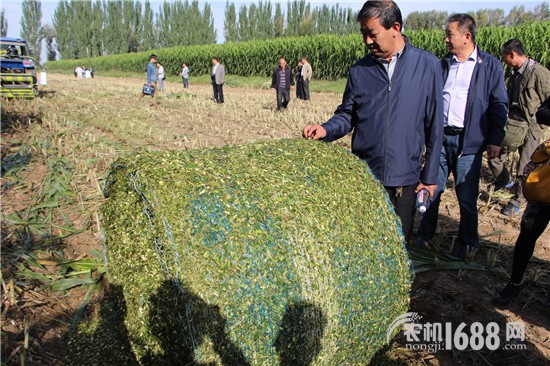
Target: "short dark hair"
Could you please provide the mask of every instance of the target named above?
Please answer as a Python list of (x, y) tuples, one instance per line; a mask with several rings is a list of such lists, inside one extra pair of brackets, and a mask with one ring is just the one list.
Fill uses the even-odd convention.
[(390, 29), (395, 23), (399, 23), (400, 27), (400, 31), (403, 24), (401, 11), (397, 5), (394, 1), (379, 1), (367, 0), (359, 12), (356, 20), (361, 23), (364, 19), (379, 18), (382, 25), (385, 29)]
[(306, 56), (302, 56), (302, 60), (304, 60), (308, 61), (308, 57)]
[(155, 54), (151, 54), (149, 58), (149, 59), (154, 58), (156, 60), (157, 60), (157, 56)]
[(219, 62), (219, 58), (218, 57), (214, 57), (211, 59), (215, 60)]
[(458, 26), (457, 28), (464, 32), (466, 29), (472, 36), (472, 41), (475, 42), (475, 38), (477, 31), (477, 26), (474, 19), (471, 15), (464, 13), (460, 13), (456, 14), (450, 15), (447, 21), (449, 23), (458, 22)]
[(501, 49), (501, 53), (509, 55), (513, 52), (520, 56), (524, 56), (526, 52), (525, 46), (524, 46), (520, 40), (513, 38), (515, 39), (511, 39), (504, 43)]

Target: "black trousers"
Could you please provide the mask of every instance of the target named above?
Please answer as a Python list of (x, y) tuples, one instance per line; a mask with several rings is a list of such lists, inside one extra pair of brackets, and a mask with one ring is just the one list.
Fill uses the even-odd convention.
[(303, 92), (303, 99), (305, 100), (309, 100), (310, 98), (309, 81), (310, 80), (303, 80), (302, 84)]
[(550, 205), (546, 204), (528, 203), (528, 204), (522, 217), (520, 233), (516, 242), (513, 259), (512, 272), (510, 281), (515, 284), (521, 283), (529, 261), (532, 257), (537, 239), (542, 235), (550, 220)]
[(214, 76), (212, 79), (212, 83), (213, 87), (214, 98), (217, 103), (224, 103), (223, 86), (223, 84), (216, 84)]
[(405, 238), (405, 242), (408, 243), (412, 232), (414, 220), (416, 195), (415, 189), (416, 191), (417, 184), (412, 185), (401, 187), (385, 187), (386, 191), (398, 217), (400, 218), (402, 225), (402, 230)]
[(276, 95), (277, 93), (277, 110), (281, 110), (281, 108), (282, 108), (286, 109), (290, 100), (290, 90), (282, 89), (278, 89)]

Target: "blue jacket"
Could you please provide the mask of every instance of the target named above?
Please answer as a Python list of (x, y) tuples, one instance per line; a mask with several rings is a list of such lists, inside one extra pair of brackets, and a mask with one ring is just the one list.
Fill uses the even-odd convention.
[(149, 62), (147, 65), (147, 83), (149, 84), (153, 82), (157, 82), (157, 69), (154, 63)]
[[(507, 119), (508, 105), (508, 98), (504, 80), (504, 74), (502, 64), (494, 56), (478, 50), (478, 59), (472, 75), (466, 105), (464, 125), (464, 134), (462, 150), (462, 154), (474, 154), (482, 152), (488, 144), (497, 146), (501, 145), (505, 135), (504, 128)], [(441, 60), (444, 83), (448, 76), (452, 55), (448, 55)]]
[[(357, 62), (350, 70), (342, 103), (337, 109), (334, 116), (322, 126), (328, 131), (325, 141), (332, 141), (344, 136), (353, 130), (352, 143), (352, 152), (362, 159), (366, 160), (374, 175), (387, 187), (398, 187), (416, 184), (421, 181), (425, 184), (437, 184), (440, 153), (443, 140), (443, 113), (442, 84), (440, 62), (433, 54), (417, 48), (406, 42), (405, 48), (398, 60), (390, 83), (386, 70), (378, 60), (370, 54)], [(424, 151), (426, 159), (425, 168), (421, 169)]]

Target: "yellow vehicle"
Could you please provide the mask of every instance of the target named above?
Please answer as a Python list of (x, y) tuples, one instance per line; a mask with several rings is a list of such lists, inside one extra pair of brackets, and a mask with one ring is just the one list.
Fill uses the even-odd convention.
[(6, 38), (2, 37), (0, 40), (0, 65), (1, 91), (0, 96), (6, 98), (25, 98), (32, 99), (38, 94), (37, 83), (37, 74), (35, 62), (30, 56), (27, 51), (27, 45), (25, 40), (18, 38)]

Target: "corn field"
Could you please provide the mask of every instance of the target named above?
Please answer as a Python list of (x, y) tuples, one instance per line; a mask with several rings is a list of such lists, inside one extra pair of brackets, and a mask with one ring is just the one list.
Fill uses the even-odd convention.
[[(184, 62), (188, 65), (193, 75), (204, 75), (210, 72), (211, 58), (217, 56), (225, 66), (227, 73), (242, 76), (270, 76), (280, 57), (286, 57), (289, 64), (295, 66), (303, 55), (307, 55), (313, 67), (315, 78), (333, 80), (347, 76), (348, 68), (364, 55), (366, 50), (360, 35), (339, 36), (329, 35), (281, 38), (264, 41), (257, 41), (198, 46), (182, 46), (142, 52), (74, 60), (64, 60), (47, 63), (47, 70), (52, 71), (71, 71), (78, 65), (93, 65), (96, 71), (144, 72), (150, 54), (154, 52), (162, 63), (168, 75), (178, 75)], [(531, 22), (512, 27), (508, 26), (480, 28), (475, 40), (481, 49), (499, 58), (502, 44), (512, 38), (519, 38), (526, 47), (528, 56), (550, 68), (550, 22)], [(407, 33), (410, 43), (418, 47), (429, 51), (441, 58), (445, 53), (444, 32), (437, 30), (424, 30)]]

